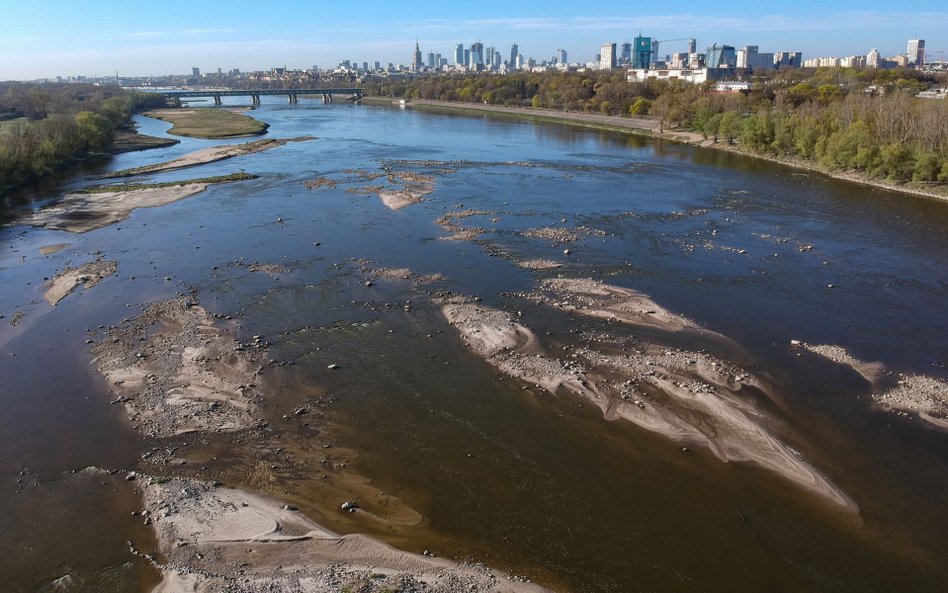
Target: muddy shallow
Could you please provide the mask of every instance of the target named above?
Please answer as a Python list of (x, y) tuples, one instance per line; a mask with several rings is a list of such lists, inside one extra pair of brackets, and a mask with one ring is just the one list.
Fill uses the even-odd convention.
[[(334, 533), (365, 533), (409, 552), (483, 562), (561, 591), (852, 590), (936, 590), (945, 579), (943, 532), (948, 526), (942, 493), (948, 485), (948, 434), (908, 405), (898, 377), (924, 377), (925, 397), (938, 398), (947, 372), (948, 207), (689, 147), (649, 144), (620, 136), (525, 123), (422, 114), (385, 108), (273, 103), (256, 110), (274, 138), (319, 137), (186, 170), (149, 175), (156, 182), (245, 171), (261, 178), (207, 190), (80, 235), (15, 225), (1, 229), (0, 372), (2, 379), (0, 501), (18, 517), (0, 536), (0, 573), (13, 576), (13, 590), (47, 590), (55, 583), (105, 583), (104, 591), (151, 590), (156, 572), (126, 547), (158, 551), (150, 527), (129, 512), (142, 505), (114, 470), (211, 480), (285, 501)], [(613, 362), (596, 380), (621, 385), (631, 377), (624, 357), (654, 346), (663, 364), (679, 355), (758, 380), (759, 388), (738, 390), (732, 404), (780, 447), (854, 502), (857, 513), (758, 464), (643, 428), (578, 393), (508, 373), (467, 345), (443, 313), (444, 302), (461, 297), (504, 315), (535, 335), (545, 361)], [(164, 427), (142, 417), (116, 383), (118, 370), (145, 382), (163, 366), (179, 369), (165, 390), (186, 395), (187, 413)], [(30, 196), (34, 209), (110, 171), (164, 162), (218, 143), (187, 139), (177, 146), (119, 156)], [(558, 290), (557, 277), (598, 281), (646, 298), (599, 315)], [(192, 379), (228, 361), (228, 391), (247, 395), (223, 431), (205, 430), (221, 409)], [(50, 305), (43, 295), (53, 278), (97, 260), (116, 262), (116, 271)], [(143, 324), (157, 303), (183, 301), (179, 324), (203, 332), (206, 343), (160, 338), (171, 326)], [(895, 380), (877, 385), (851, 360), (882, 364)], [(850, 358), (818, 355), (790, 341), (842, 348)], [(618, 401), (665, 401), (650, 385)], [(129, 346), (109, 365), (104, 344), (113, 338)], [(379, 200), (380, 191), (406, 191), (396, 210)], [(143, 119), (145, 131), (160, 134), (168, 125)], [(346, 500), (357, 500), (360, 512), (340, 512)], [(257, 359), (242, 367), (240, 347)], [(695, 415), (698, 433), (714, 431)], [(81, 540), (94, 523), (97, 536)]]

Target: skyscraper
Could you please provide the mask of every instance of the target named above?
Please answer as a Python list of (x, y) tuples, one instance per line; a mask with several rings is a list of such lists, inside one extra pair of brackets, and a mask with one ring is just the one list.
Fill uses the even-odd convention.
[(465, 63), (464, 57), (465, 51), (463, 44), (457, 44), (455, 52), (455, 66), (463, 66)]
[(692, 38), (688, 40), (688, 54), (692, 54), (696, 53), (696, 39)]
[(920, 39), (913, 39), (908, 41), (907, 48), (907, 65), (924, 65), (925, 61), (925, 41)]
[(422, 59), (422, 54), (418, 43), (416, 39), (416, 47), (413, 55), (411, 68), (413, 72), (419, 72), (423, 64)]
[(567, 51), (563, 49), (557, 49), (557, 57), (556, 59), (558, 64), (567, 64), (568, 62)]
[(513, 43), (511, 47), (510, 57), (510, 61), (508, 63), (508, 67), (513, 68), (517, 68), (517, 57), (519, 54), (519, 49), (517, 43)]
[(484, 63), (484, 45), (480, 42), (476, 42), (471, 44), (470, 53), (470, 59), (468, 66), (474, 69), (482, 68)]
[(616, 68), (616, 43), (607, 43), (602, 45), (601, 52), (600, 68), (604, 70), (611, 70)]
[(627, 41), (621, 45), (621, 52), (619, 58), (620, 63), (624, 65), (630, 65), (632, 61), (632, 44)]
[(633, 48), (632, 67), (636, 69), (648, 69), (651, 62), (652, 39), (648, 37), (639, 36), (634, 38), (633, 43)]
[(705, 64), (710, 68), (716, 68), (735, 67), (737, 63), (737, 56), (734, 46), (724, 45), (719, 46), (715, 43), (707, 48), (706, 59)]

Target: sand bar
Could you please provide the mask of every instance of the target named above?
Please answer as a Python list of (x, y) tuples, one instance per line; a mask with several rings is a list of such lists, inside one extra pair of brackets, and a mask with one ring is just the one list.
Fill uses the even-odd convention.
[(153, 593), (207, 593), (228, 590), (252, 593), (267, 591), (303, 591), (315, 593), (349, 591), (376, 593), (387, 591), (446, 592), (540, 593), (546, 590), (533, 584), (513, 580), (508, 576), (480, 565), (462, 565), (440, 558), (404, 552), (362, 535), (338, 535), (321, 527), (299, 512), (272, 499), (191, 479), (145, 479), (141, 480), (145, 508), (152, 518), (163, 563), (154, 562), (164, 578)]
[[(442, 302), (442, 313), (449, 323), (458, 330), (465, 345), (507, 375), (536, 385), (554, 393), (561, 389), (595, 403), (607, 419), (624, 418), (643, 428), (684, 444), (706, 448), (723, 461), (748, 462), (768, 470), (848, 510), (857, 510), (856, 504), (796, 452), (780, 440), (767, 426), (772, 423), (754, 406), (752, 398), (738, 395), (745, 390), (758, 393), (766, 389), (765, 382), (736, 367), (709, 355), (646, 344), (633, 354), (621, 355), (603, 353), (592, 347), (579, 348), (568, 358), (557, 358), (547, 353), (539, 337), (531, 330), (505, 312), (456, 297)], [(662, 317), (661, 328), (685, 322), (667, 312)], [(606, 316), (608, 312), (602, 311), (594, 316)]]
[(86, 288), (90, 288), (100, 283), (103, 279), (116, 273), (118, 267), (116, 262), (99, 260), (85, 264), (77, 268), (69, 268), (58, 275), (50, 282), (44, 296), (51, 305), (55, 305), (68, 295), (80, 284)]
[(147, 436), (164, 437), (191, 432), (232, 432), (253, 426), (258, 412), (256, 404), (261, 395), (255, 383), (259, 371), (268, 360), (262, 343), (240, 344), (229, 329), (217, 326), (212, 316), (194, 302), (183, 297), (149, 305), (139, 317), (112, 328), (92, 347), (93, 365), (108, 381), (114, 396), (113, 403), (124, 403), (132, 426)]
[(312, 137), (306, 136), (295, 138), (267, 139), (254, 141), (241, 144), (215, 146), (202, 149), (172, 160), (136, 168), (120, 170), (106, 174), (102, 178), (115, 178), (132, 176), (141, 174), (165, 172), (192, 167), (240, 156), (261, 152), (284, 145), (290, 142), (298, 142), (316, 139)]
[(880, 362), (865, 362), (852, 355), (843, 347), (831, 345), (812, 345), (795, 341), (793, 345), (807, 350), (841, 365), (849, 367), (862, 376), (873, 386), (872, 401), (881, 408), (903, 415), (914, 414), (931, 425), (942, 430), (948, 430), (948, 382), (936, 377), (917, 374), (898, 375), (893, 386), (890, 379), (889, 386), (884, 385), (884, 379), (896, 377)]

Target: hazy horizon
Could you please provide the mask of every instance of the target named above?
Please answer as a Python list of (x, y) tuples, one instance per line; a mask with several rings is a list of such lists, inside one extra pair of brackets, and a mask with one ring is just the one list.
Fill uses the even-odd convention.
[[(660, 8), (617, 9), (614, 3), (594, 0), (579, 7), (561, 0), (544, 2), (542, 14), (537, 9), (513, 8), (495, 13), (480, 10), (469, 19), (458, 7), (424, 0), (404, 6), (370, 0), (361, 4), (357, 13), (337, 3), (321, 6), (292, 0), (269, 5), (233, 0), (224, 12), (220, 7), (173, 0), (158, 5), (134, 6), (115, 0), (101, 0), (93, 5), (37, 0), (29, 4), (0, 0), (0, 14), (4, 15), (8, 33), (0, 39), (0, 80), (27, 80), (77, 75), (94, 76), (147, 76), (190, 73), (191, 68), (254, 71), (285, 65), (291, 69), (335, 67), (341, 60), (409, 64), (416, 39), (423, 53), (440, 53), (452, 63), (455, 44), (479, 41), (496, 47), (506, 56), (515, 41), (524, 56), (547, 60), (560, 48), (567, 50), (570, 62), (591, 61), (603, 43), (627, 41), (639, 33), (662, 40), (696, 39), (699, 50), (711, 44), (758, 45), (761, 51), (802, 51), (805, 57), (858, 55), (877, 47), (884, 57), (906, 52), (908, 38), (926, 39), (926, 53), (937, 60), (948, 47), (948, 10), (942, 2), (914, 1), (911, 11), (893, 11), (890, 4), (875, 0), (834, 2), (832, 9), (814, 0), (799, 0), (791, 10), (785, 3), (733, 1), (726, 10), (698, 7), (691, 2), (669, 1)], [(662, 54), (685, 50), (685, 41), (669, 41), (661, 47)]]

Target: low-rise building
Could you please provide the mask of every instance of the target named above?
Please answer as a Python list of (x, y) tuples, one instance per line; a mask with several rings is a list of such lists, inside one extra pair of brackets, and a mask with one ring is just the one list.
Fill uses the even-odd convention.
[(650, 79), (665, 80), (679, 80), (693, 84), (701, 84), (708, 81), (721, 80), (735, 76), (734, 68), (703, 68), (697, 69), (677, 68), (660, 68), (658, 69), (629, 69), (627, 78), (629, 82), (644, 82)]

